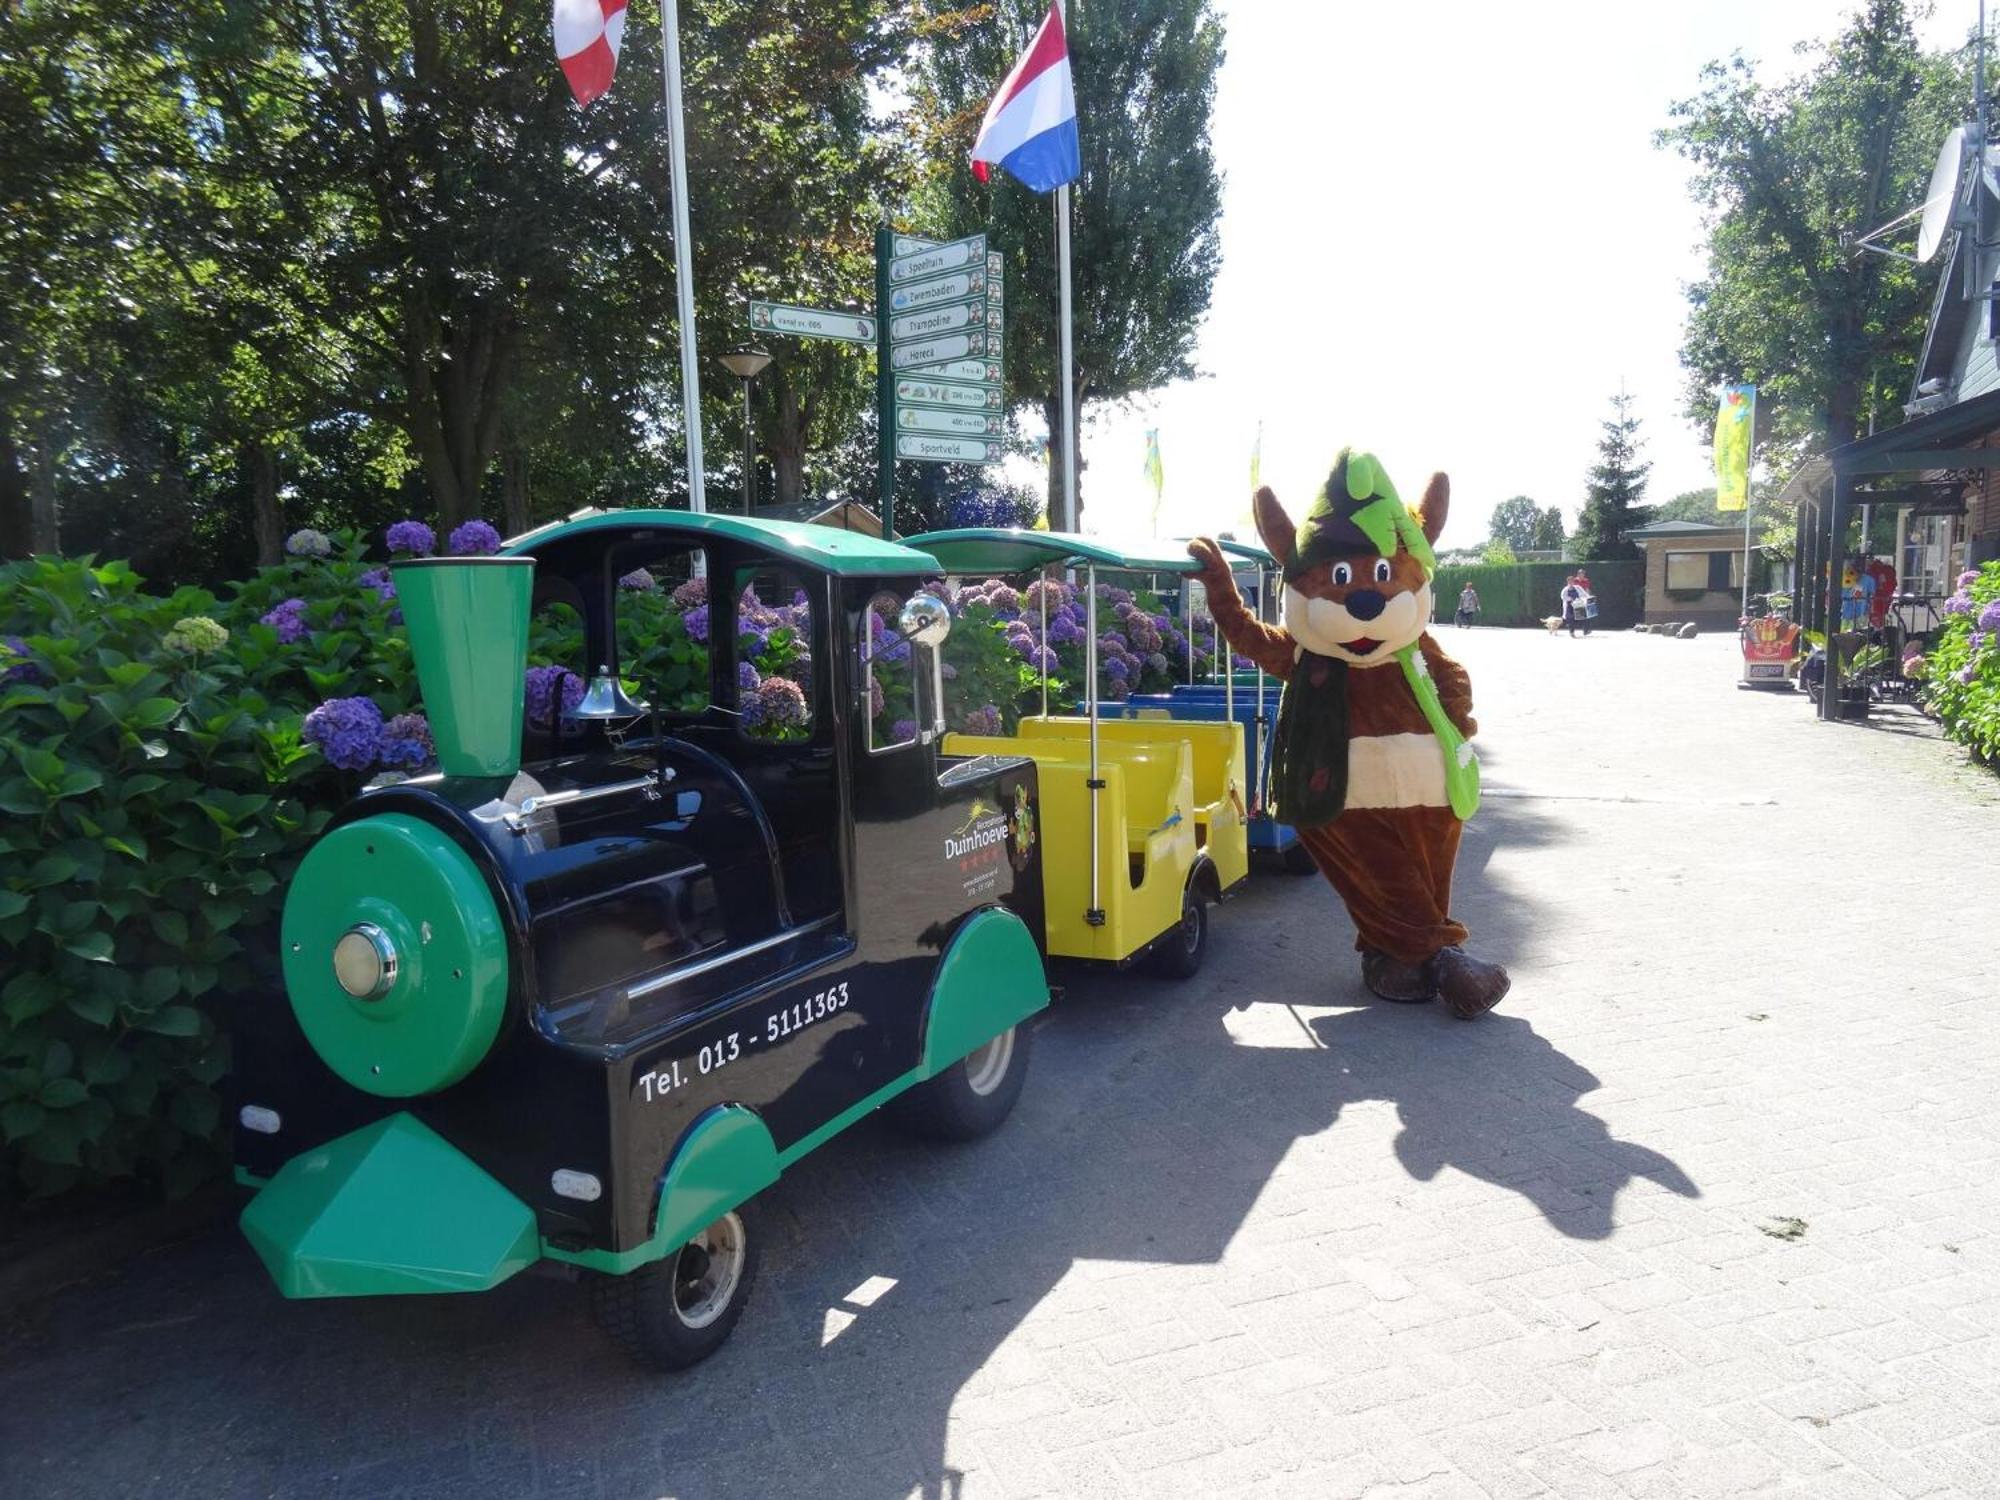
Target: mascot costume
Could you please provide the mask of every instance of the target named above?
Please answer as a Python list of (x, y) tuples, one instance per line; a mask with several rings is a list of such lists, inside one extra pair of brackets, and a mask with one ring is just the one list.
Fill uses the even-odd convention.
[(1465, 953), (1466, 929), (1449, 914), (1453, 868), (1463, 824), (1479, 803), (1478, 765), (1468, 741), (1476, 731), (1468, 676), (1428, 635), (1435, 542), (1446, 520), (1449, 486), (1445, 474), (1434, 475), (1416, 513), (1404, 506), (1373, 456), (1344, 449), (1304, 524), (1296, 529), (1268, 487), (1256, 491), (1257, 531), (1283, 570), (1283, 628), (1267, 626), (1246, 611), (1220, 550), (1206, 537), (1189, 544), (1201, 565), (1214, 621), (1234, 650), (1285, 682), (1274, 740), (1271, 792), (1273, 814), (1291, 824), (1354, 920), (1366, 987), (1386, 1001), (1418, 1002), (1441, 997), (1456, 1016), (1471, 1020), (1493, 1007), (1509, 989), (1506, 970)]

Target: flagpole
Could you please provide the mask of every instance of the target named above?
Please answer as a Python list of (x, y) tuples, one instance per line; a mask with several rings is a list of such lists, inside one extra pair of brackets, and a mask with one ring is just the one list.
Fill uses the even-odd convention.
[(696, 329), (692, 289), (692, 249), (687, 200), (685, 148), (677, 6), (677, 0), (662, 0), (662, 21), (665, 104), (670, 142), (675, 272), (678, 302), (683, 407), (686, 439), (690, 510), (695, 513), (706, 512)]
[(1063, 523), (1059, 529), (1074, 532), (1078, 529), (1076, 501), (1076, 437), (1073, 392), (1072, 308), (1070, 240), (1070, 187), (1065, 182), (1055, 190), (1055, 201), (1060, 297), (1059, 377), (1061, 385)]

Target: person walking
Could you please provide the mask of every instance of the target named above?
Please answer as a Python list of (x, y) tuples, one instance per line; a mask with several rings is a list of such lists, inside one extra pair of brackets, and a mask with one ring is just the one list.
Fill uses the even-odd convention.
[(1585, 612), (1588, 591), (1579, 580), (1580, 574), (1572, 574), (1566, 581), (1561, 591), (1561, 620), (1572, 638), (1576, 636), (1578, 627), (1582, 626), (1588, 632), (1589, 624)]
[(1455, 620), (1456, 625), (1463, 628), (1476, 624), (1481, 608), (1480, 600), (1475, 588), (1469, 582), (1462, 591), (1458, 602)]

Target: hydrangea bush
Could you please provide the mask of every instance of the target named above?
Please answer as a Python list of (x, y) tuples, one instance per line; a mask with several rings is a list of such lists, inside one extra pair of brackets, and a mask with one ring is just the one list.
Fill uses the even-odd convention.
[(1943, 627), (1933, 638), (1923, 664), (1927, 708), (1939, 719), (1949, 737), (1967, 746), (1978, 759), (1990, 765), (2000, 765), (2000, 560), (1960, 575), (1955, 593), (1945, 602)]

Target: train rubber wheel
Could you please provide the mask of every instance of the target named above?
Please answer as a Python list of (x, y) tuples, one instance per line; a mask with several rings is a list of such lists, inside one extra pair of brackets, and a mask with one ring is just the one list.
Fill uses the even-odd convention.
[(633, 1359), (663, 1371), (677, 1371), (693, 1366), (715, 1352), (728, 1339), (747, 1302), (759, 1266), (760, 1244), (753, 1217), (744, 1206), (721, 1217), (675, 1253), (624, 1275), (595, 1276), (591, 1290), (593, 1313), (601, 1328)]
[(1287, 874), (1303, 876), (1316, 873), (1318, 868), (1308, 849), (1301, 841), (1288, 846), (1282, 853), (1282, 867)]
[(1151, 956), (1151, 968), (1164, 977), (1180, 980), (1191, 978), (1200, 970), (1205, 957), (1209, 926), (1207, 905), (1191, 883), (1184, 891), (1182, 911), (1179, 924), (1159, 941)]
[(969, 1141), (982, 1137), (998, 1127), (1012, 1111), (1022, 1091), (1032, 1048), (1032, 1032), (1023, 1025), (1011, 1028), (929, 1080), (906, 1091), (886, 1107), (892, 1122), (911, 1133), (934, 1140)]

